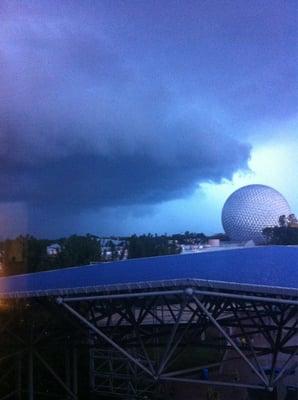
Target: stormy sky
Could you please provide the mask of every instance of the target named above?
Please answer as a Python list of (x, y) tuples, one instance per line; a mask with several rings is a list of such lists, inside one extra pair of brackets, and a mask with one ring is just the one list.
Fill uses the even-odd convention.
[(184, 0), (129, 0), (85, 1), (51, 0), (27, 1), (1, 0), (0, 5), (0, 233), (2, 237), (28, 232), (38, 236), (51, 237), (74, 233), (125, 234), (148, 232), (168, 233), (189, 230), (211, 233), (221, 231), (220, 213), (224, 200), (233, 190), (247, 183), (261, 183), (273, 186), (287, 197), (293, 209), (298, 211), (297, 165), (298, 125), (298, 8), (296, 0), (222, 0)]

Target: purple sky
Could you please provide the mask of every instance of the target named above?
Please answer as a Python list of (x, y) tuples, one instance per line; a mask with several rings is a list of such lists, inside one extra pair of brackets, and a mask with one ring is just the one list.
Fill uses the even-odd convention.
[(286, 144), (285, 154), (290, 170), (294, 172), (296, 158), (291, 152), (298, 143), (297, 119), (298, 101), (298, 9), (296, 1), (245, 1), (167, 1), (82, 1), (25, 1), (1, 0), (0, 5), (0, 218), (0, 236), (29, 232), (41, 236), (57, 236), (72, 233), (123, 234), (137, 232), (171, 232), (189, 230), (212, 232), (221, 230), (219, 214), (225, 197), (240, 184), (258, 182), (275, 186), (289, 197), (298, 198), (297, 186), (277, 175), (271, 179), (273, 165), (269, 165), (262, 149), (277, 149)]

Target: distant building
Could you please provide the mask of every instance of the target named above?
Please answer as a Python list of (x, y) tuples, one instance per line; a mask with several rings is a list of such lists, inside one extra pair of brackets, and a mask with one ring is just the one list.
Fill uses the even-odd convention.
[(181, 247), (181, 254), (184, 254), (193, 253), (199, 252), (205, 247), (201, 244), (182, 244)]
[(61, 253), (62, 249), (60, 245), (56, 243), (54, 243), (48, 246), (47, 247), (46, 252), (47, 250), (47, 255), (50, 256), (56, 256)]
[(194, 244), (196, 245), (188, 244), (181, 244), (181, 254), (185, 254), (202, 252), (219, 251), (237, 249), (241, 248), (254, 247), (255, 243), (251, 240), (246, 242), (237, 242), (225, 241), (221, 241), (218, 239), (209, 239), (207, 243), (203, 244)]
[(100, 240), (101, 252), (101, 258), (103, 261), (122, 260), (127, 259), (128, 255), (127, 244), (128, 243), (124, 240), (109, 238), (101, 238)]
[(212, 247), (216, 247), (220, 246), (220, 239), (216, 238), (211, 238), (213, 239), (208, 239), (208, 245)]

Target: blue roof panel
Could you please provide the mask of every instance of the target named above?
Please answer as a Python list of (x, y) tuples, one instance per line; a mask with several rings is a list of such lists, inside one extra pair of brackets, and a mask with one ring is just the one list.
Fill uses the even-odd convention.
[(244, 289), (250, 286), (266, 289), (278, 288), (284, 291), (289, 291), (298, 297), (298, 247), (290, 246), (270, 246), (266, 247), (244, 248), (230, 250), (214, 251), (183, 255), (165, 256), (130, 260), (54, 270), (30, 274), (0, 278), (0, 297), (20, 297), (54, 295), (89, 292), (93, 291), (102, 292), (113, 289), (133, 288), (152, 285), (157, 286), (164, 286), (190, 280), (196, 282), (201, 286), (214, 285), (225, 287), (230, 285)]

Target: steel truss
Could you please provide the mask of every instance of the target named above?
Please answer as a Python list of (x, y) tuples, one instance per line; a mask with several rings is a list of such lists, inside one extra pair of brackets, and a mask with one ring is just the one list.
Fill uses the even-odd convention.
[(78, 354), (81, 346), (77, 333), (73, 334), (73, 323), (69, 325), (65, 319), (61, 325), (61, 313), (57, 313), (57, 307), (53, 307), (49, 302), (25, 301), (16, 300), (7, 303), (7, 308), (0, 310), (0, 333), (1, 337), (0, 344), (0, 399), (16, 399), (21, 400), (26, 399), (30, 400), (44, 398), (50, 398), (74, 400), (78, 400)]
[[(100, 394), (109, 391), (115, 395), (126, 393), (134, 398), (144, 392), (146, 385), (152, 389), (152, 384), (159, 388), (165, 383), (186, 383), (273, 391), (288, 375), (292, 374), (297, 361), (298, 349), (298, 300), (280, 297), (268, 297), (251, 293), (219, 292), (194, 288), (182, 288), (173, 290), (151, 290), (134, 293), (112, 294), (108, 296), (58, 297), (57, 303), (89, 330), (92, 344), (91, 363), (91, 382), (93, 390)], [(140, 392), (135, 387), (129, 392), (129, 384), (144, 382)], [(115, 362), (115, 353), (121, 358)], [(106, 351), (106, 358), (101, 355)], [(123, 373), (124, 369), (130, 373)], [(131, 379), (134, 372), (135, 379)]]
[(298, 364), (298, 300), (294, 298), (236, 291), (222, 291), (205, 288), (178, 286), (171, 288), (139, 290), (134, 292), (56, 297), (26, 300), (10, 300), (8, 309), (0, 310), (0, 372), (0, 400), (11, 398), (33, 400), (53, 397), (63, 400), (87, 398), (88, 389), (97, 398), (107, 394), (129, 399), (158, 398), (171, 400), (171, 390), (180, 383), (206, 385), (220, 387), (270, 391), (291, 379)]

